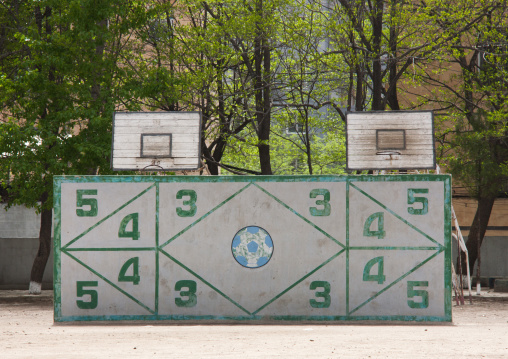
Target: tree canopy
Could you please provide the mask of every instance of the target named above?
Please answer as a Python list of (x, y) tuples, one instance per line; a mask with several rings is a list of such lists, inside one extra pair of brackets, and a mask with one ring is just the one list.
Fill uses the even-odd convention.
[(440, 161), (481, 203), (470, 235), (483, 238), (491, 208), (501, 185), (508, 178), (507, 121), (507, 2), (498, 0), (453, 1), (355, 0), (256, 0), (249, 2), (234, 0), (129, 0), (124, 2), (84, 0), (0, 0), (0, 181), (9, 204), (21, 204), (42, 210), (40, 261), (34, 266), (33, 279), (39, 281), (49, 252), (53, 176), (63, 174), (109, 174), (112, 113), (116, 110), (202, 111), (202, 159), (210, 174), (298, 174), (343, 173), (345, 164), (344, 124), (346, 111), (393, 110), (422, 108), (434, 110), (442, 125), (437, 126), (440, 143)]

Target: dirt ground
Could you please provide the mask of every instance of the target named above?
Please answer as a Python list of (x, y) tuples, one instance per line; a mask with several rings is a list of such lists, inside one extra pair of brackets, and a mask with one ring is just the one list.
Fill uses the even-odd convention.
[(0, 358), (243, 358), (412, 358), (508, 358), (508, 297), (475, 297), (473, 305), (453, 306), (453, 323), (372, 323), (261, 325), (228, 324), (201, 324), (197, 325), (164, 323), (133, 323), (53, 324), (52, 296), (4, 298), (0, 297)]

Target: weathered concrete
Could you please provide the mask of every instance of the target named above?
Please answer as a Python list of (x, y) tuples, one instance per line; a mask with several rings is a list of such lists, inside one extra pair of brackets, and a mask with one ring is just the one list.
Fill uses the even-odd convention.
[[(0, 288), (7, 289), (28, 289), (32, 264), (38, 250), (38, 238), (23, 238), (5, 239), (0, 239)], [(43, 288), (51, 288), (53, 277), (53, 254), (51, 251), (43, 278)]]
[(40, 215), (33, 209), (29, 209), (22, 206), (14, 206), (5, 211), (6, 205), (0, 205), (0, 239), (7, 238), (9, 239), (14, 238), (38, 238), (40, 225)]
[(496, 279), (494, 283), (494, 291), (497, 292), (508, 293), (508, 280), (506, 279)]
[[(21, 289), (28, 288), (32, 264), (38, 249), (38, 240), (40, 224), (40, 215), (36, 213), (34, 209), (29, 209), (22, 206), (14, 206), (5, 212), (5, 206), (1, 204), (0, 209), (0, 288), (7, 289)], [(43, 278), (43, 288), (51, 288), (53, 279), (53, 255), (51, 254)]]
[[(481, 265), (480, 274), (482, 278), (499, 278), (508, 277), (508, 237), (502, 236), (495, 237), (489, 236), (484, 238), (480, 253), (481, 257)], [(454, 239), (452, 242), (452, 256), (454, 265), (456, 264), (457, 252), (457, 243)], [(471, 274), (472, 278), (476, 276), (476, 265), (475, 267), (474, 273)], [(465, 241), (467, 242), (467, 237), (464, 237)], [(465, 265), (463, 268), (465, 275)]]
[(55, 177), (55, 219), (61, 223), (54, 235), (59, 249), (55, 252), (57, 292), (55, 299), (55, 317), (56, 321), (150, 319), (157, 320), (204, 319), (317, 321), (356, 320), (451, 320), (450, 229), (450, 177), (430, 175), (409, 176), (337, 176), (209, 177), (173, 176)]

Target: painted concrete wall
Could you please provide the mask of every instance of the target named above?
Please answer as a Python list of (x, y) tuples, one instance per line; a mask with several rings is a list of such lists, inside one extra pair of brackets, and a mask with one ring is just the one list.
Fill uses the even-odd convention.
[(55, 321), (90, 320), (146, 320), (217, 319), (253, 320), (451, 320), (450, 177), (433, 175), (405, 176), (241, 176), (228, 177), (152, 176), (55, 177), (55, 264)]
[[(7, 212), (4, 205), (0, 205), (0, 289), (28, 289), (32, 264), (38, 249), (38, 239), (40, 224), (40, 216), (35, 213), (35, 210), (19, 206), (11, 207)], [(43, 288), (51, 288), (53, 279), (53, 256), (51, 253), (43, 278)]]

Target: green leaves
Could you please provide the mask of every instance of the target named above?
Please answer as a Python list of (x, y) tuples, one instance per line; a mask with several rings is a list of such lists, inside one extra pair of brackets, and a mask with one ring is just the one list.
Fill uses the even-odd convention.
[(111, 138), (111, 118), (116, 105), (121, 102), (120, 94), (129, 95), (120, 91), (118, 78), (123, 73), (118, 63), (125, 37), (132, 31), (132, 25), (139, 23), (134, 17), (140, 14), (134, 10), (144, 6), (141, 2), (126, 2), (78, 0), (58, 1), (24, 1), (21, 7), (0, 8), (0, 17), (6, 20), (4, 24), (17, 24), (17, 26), (3, 26), (2, 41), (9, 44), (9, 48), (2, 48), (0, 58), (9, 57), (9, 61), (0, 61), (0, 99), (10, 122), (0, 124), (0, 152), (3, 156), (0, 166), (0, 182), (10, 185), (12, 203), (39, 206), (38, 202), (47, 198), (40, 206), (46, 208), (52, 207), (52, 175), (109, 173), (109, 157)]

